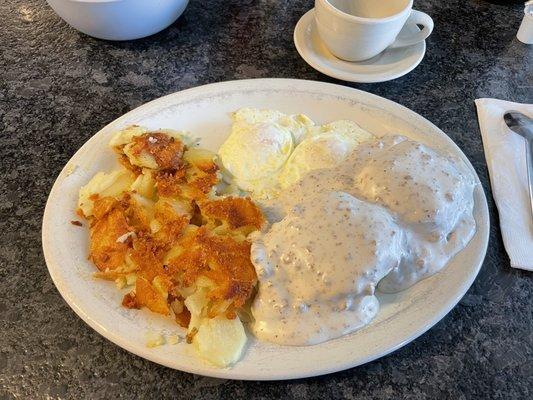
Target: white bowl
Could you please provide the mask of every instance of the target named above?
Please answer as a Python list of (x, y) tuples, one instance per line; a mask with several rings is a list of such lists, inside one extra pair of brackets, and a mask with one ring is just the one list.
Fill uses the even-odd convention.
[(174, 22), (183, 12), (188, 4), (188, 0), (47, 0), (48, 3), (61, 18), (74, 28), (86, 34), (97, 38), (111, 40), (128, 40), (142, 38), (156, 33), (164, 29)]

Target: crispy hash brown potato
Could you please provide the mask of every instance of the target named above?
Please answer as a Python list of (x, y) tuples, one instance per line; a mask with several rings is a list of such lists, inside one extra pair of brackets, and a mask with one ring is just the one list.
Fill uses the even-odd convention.
[(220, 177), (214, 154), (206, 150), (196, 148), (185, 133), (171, 130), (150, 131), (138, 126), (131, 126), (117, 133), (109, 143), (124, 168), (110, 173), (99, 172), (80, 190), (78, 214), (88, 220), (90, 229), (89, 259), (97, 266), (96, 278), (116, 281), (117, 288), (130, 288), (121, 304), (128, 308), (145, 308), (157, 313), (170, 316), (181, 326), (188, 328), (187, 341), (193, 344), (202, 357), (222, 368), (238, 360), (246, 341), (246, 335), (238, 315), (245, 315), (257, 281), (255, 270), (250, 260), (250, 242), (246, 239), (250, 232), (261, 229), (265, 218), (251, 199), (217, 194)]

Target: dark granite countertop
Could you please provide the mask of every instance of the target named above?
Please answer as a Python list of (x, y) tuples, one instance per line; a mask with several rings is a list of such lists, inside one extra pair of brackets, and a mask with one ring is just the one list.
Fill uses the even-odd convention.
[[(533, 397), (533, 274), (511, 269), (501, 240), (496, 209), (492, 199), (473, 99), (481, 97), (493, 97), (521, 102), (533, 102), (533, 47), (518, 42), (515, 37), (522, 16), (522, 5), (499, 5), (480, 0), (415, 0), (415, 7), (432, 15), (436, 29), (427, 42), (427, 56), (413, 72), (394, 81), (377, 84), (350, 84), (334, 80), (313, 70), (298, 55), (292, 41), (293, 28), (300, 16), (312, 6), (312, 0), (192, 0), (184, 15), (168, 29), (152, 37), (132, 42), (114, 43), (92, 39), (71, 29), (41, 0), (1, 0), (0, 13), (0, 398), (54, 399), (169, 398), (301, 398), (398, 399), (451, 398), (516, 399)], [(395, 353), (367, 365), (323, 377), (284, 382), (248, 382), (217, 380), (171, 370), (133, 355), (104, 339), (81, 321), (60, 297), (48, 274), (41, 250), (40, 227), (45, 200), (57, 174), (76, 150), (99, 129), (132, 108), (163, 95), (202, 84), (226, 80), (258, 77), (281, 77), (318, 80), (348, 85), (380, 95), (413, 109), (447, 132), (473, 162), (488, 195), (492, 226), (489, 249), (479, 277), (459, 305), (430, 331)]]

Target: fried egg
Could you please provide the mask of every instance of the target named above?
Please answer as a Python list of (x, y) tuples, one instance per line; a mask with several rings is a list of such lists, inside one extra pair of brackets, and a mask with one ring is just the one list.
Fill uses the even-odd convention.
[(303, 115), (289, 116), (277, 111), (246, 108), (237, 111), (232, 115), (233, 122), (230, 135), (219, 150), (219, 156), (224, 170), (231, 175), (237, 186), (243, 190), (253, 193), (257, 198), (267, 198), (275, 194), (278, 188), (278, 176), (293, 150), (295, 145), (303, 138), (314, 125), (310, 119)]
[(279, 177), (279, 185), (283, 190), (299, 180), (309, 171), (322, 168), (331, 168), (343, 161), (353, 150), (357, 145), (374, 137), (373, 135), (363, 129), (353, 121), (345, 120), (339, 120), (316, 128), (297, 146), (284, 167)]

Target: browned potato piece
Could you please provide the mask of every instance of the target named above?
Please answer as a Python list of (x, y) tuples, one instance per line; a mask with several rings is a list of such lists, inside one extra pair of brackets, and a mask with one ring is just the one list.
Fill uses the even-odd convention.
[(101, 271), (117, 269), (123, 265), (128, 248), (128, 243), (117, 240), (130, 232), (131, 228), (127, 222), (123, 209), (119, 201), (111, 197), (104, 197), (95, 200), (94, 209), (94, 220), (90, 228), (90, 235), (91, 237), (89, 257), (97, 267)]
[(230, 229), (235, 229), (245, 227), (251, 227), (253, 232), (253, 230), (260, 229), (264, 222), (263, 216), (260, 210), (250, 198), (230, 197), (225, 197), (212, 200), (206, 200), (198, 203), (203, 216), (214, 222), (219, 221), (227, 224)]
[(215, 302), (230, 300), (236, 308), (242, 306), (251, 294), (257, 278), (255, 270), (250, 260), (250, 243), (246, 241), (239, 242), (230, 236), (221, 236), (210, 233), (205, 227), (201, 227), (181, 240), (179, 244), (186, 250), (176, 257), (170, 260), (168, 267), (170, 273), (177, 274), (186, 286), (194, 285), (199, 276), (204, 276), (215, 283), (215, 288), (208, 293), (208, 297)]
[(169, 307), (166, 300), (161, 293), (154, 288), (148, 281), (145, 277), (138, 277), (136, 281), (135, 294), (135, 300), (137, 307), (141, 307), (145, 306), (152, 311), (158, 313), (165, 315), (169, 315)]

